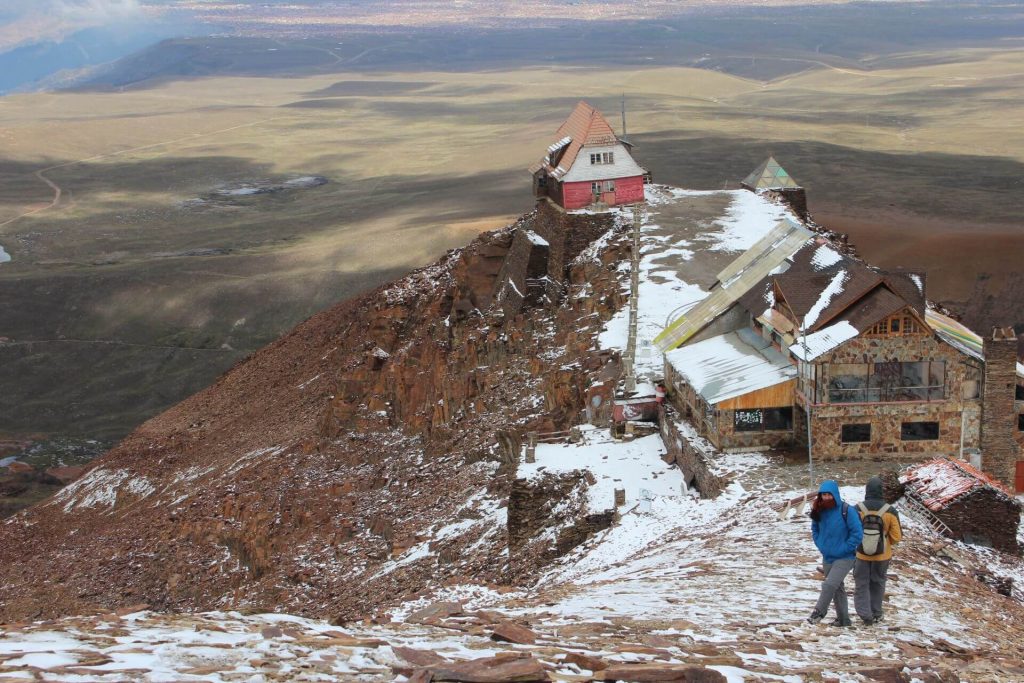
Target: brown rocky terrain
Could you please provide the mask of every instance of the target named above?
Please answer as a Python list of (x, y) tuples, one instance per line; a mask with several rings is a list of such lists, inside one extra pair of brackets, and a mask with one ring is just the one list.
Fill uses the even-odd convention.
[[(213, 385), (141, 426), (52, 500), (5, 521), (0, 528), (0, 565), (6, 568), (0, 595), (0, 620), (51, 617), (145, 602), (161, 609), (272, 608), (343, 619), (369, 614), (434, 582), (469, 573), (483, 581), (496, 581), (531, 568), (508, 563), (503, 525), (488, 524), (440, 543), (437, 562), (412, 563), (375, 576), (375, 570), (417, 542), (440, 520), (482, 517), (466, 499), (505, 501), (510, 483), (510, 460), (497, 445), (497, 433), (529, 425), (545, 429), (566, 428), (581, 409), (585, 375), (615, 359), (590, 353), (599, 324), (621, 302), (614, 266), (586, 258), (565, 270), (580, 296), (557, 295), (564, 303), (527, 307), (518, 313), (489, 305), (513, 238), (515, 226), (491, 233), (400, 280), (314, 316), (276, 342), (236, 365)], [(611, 222), (586, 216), (567, 239), (564, 213), (544, 211), (527, 215), (517, 224), (551, 236), (560, 263), (568, 263)], [(462, 553), (463, 545), (478, 541), (474, 553)]]

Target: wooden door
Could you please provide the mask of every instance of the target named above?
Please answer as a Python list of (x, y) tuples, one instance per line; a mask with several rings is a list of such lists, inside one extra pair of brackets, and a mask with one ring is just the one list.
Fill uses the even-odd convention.
[(1024, 493), (1024, 460), (1020, 460), (1016, 462), (1015, 483), (1015, 488), (1017, 493)]

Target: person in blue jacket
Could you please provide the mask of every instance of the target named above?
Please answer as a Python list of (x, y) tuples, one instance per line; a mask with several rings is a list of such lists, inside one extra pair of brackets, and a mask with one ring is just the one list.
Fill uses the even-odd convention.
[(816, 605), (808, 620), (812, 624), (818, 624), (827, 614), (830, 603), (834, 603), (837, 616), (832, 626), (851, 626), (847, 595), (844, 584), (844, 579), (854, 566), (858, 547), (862, 540), (863, 532), (860, 516), (855, 509), (851, 510), (842, 500), (837, 483), (833, 480), (827, 480), (822, 483), (811, 508), (812, 536), (815, 544), (822, 555), (824, 579)]

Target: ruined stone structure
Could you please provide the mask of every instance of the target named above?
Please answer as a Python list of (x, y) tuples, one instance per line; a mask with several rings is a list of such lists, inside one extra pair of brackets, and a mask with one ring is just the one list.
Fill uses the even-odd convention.
[(696, 440), (692, 438), (693, 434), (684, 434), (676, 420), (677, 416), (674, 409), (662, 405), (659, 413), (658, 420), (662, 439), (666, 449), (665, 461), (676, 464), (682, 472), (687, 485), (697, 489), (703, 498), (714, 498), (722, 491), (724, 484), (721, 478), (711, 472), (707, 466), (706, 460), (711, 454), (700, 451)]
[(1012, 490), (1015, 486), (1015, 476), (1019, 450), (1013, 433), (1018, 427), (1018, 419), (1015, 403), (1017, 353), (1017, 339), (1012, 328), (995, 328), (990, 336), (984, 338), (984, 350), (985, 364), (982, 391), (982, 408), (980, 434), (983, 468)]
[(555, 303), (561, 299), (566, 289), (567, 265), (595, 240), (614, 226), (613, 216), (609, 214), (573, 214), (567, 212), (550, 200), (543, 199), (538, 202), (536, 210), (517, 225), (510, 247), (498, 272), (491, 299), (500, 307), (506, 316), (516, 315), (525, 305), (536, 305), (544, 301)]
[(943, 531), (957, 540), (993, 548), (1016, 555), (1020, 553), (1017, 535), (1022, 506), (1002, 483), (965, 462), (954, 459), (939, 458), (904, 469), (889, 485), (887, 500), (892, 496), (906, 496), (911, 503), (923, 507), (941, 522)]

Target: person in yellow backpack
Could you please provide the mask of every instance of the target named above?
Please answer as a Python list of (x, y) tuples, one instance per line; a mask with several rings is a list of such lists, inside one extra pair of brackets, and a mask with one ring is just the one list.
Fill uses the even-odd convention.
[(882, 490), (882, 480), (878, 477), (871, 477), (865, 488), (865, 500), (856, 506), (863, 528), (863, 537), (856, 554), (856, 562), (853, 570), (855, 585), (854, 604), (856, 613), (866, 625), (877, 623), (883, 619), (883, 604), (888, 568), (892, 555), (892, 547), (902, 539), (902, 532), (898, 513), (895, 508), (885, 503)]

